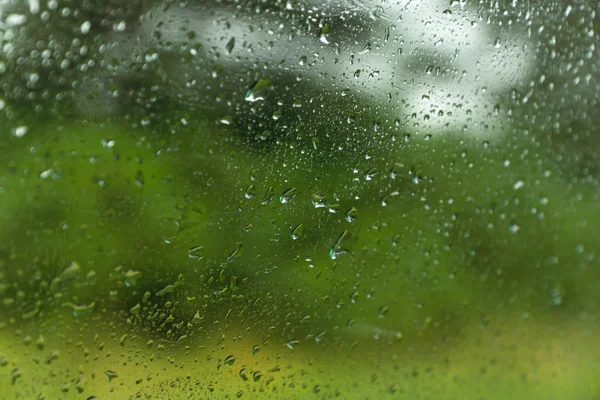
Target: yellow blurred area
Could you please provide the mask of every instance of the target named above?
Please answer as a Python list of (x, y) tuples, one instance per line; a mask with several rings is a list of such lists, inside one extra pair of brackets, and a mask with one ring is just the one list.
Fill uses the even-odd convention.
[(592, 399), (600, 393), (600, 381), (596, 378), (600, 356), (597, 323), (574, 321), (562, 324), (530, 316), (526, 318), (487, 318), (484, 325), (465, 327), (457, 336), (437, 340), (425, 339), (412, 343), (400, 337), (375, 339), (367, 336), (348, 341), (325, 340), (322, 344), (302, 339), (292, 345), (251, 336), (243, 325), (219, 325), (202, 340), (180, 339), (180, 343), (128, 334), (123, 327), (109, 331), (97, 330), (93, 324), (74, 323), (59, 332), (37, 333), (35, 325), (20, 329), (7, 325), (0, 332), (0, 375), (1, 399), (189, 399), (249, 398), (254, 399), (295, 399), (310, 398), (371, 399), (387, 398), (410, 399)]

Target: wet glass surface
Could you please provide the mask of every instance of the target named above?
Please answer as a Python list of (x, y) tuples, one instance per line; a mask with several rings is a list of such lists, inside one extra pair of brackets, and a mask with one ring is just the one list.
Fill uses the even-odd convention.
[(226, 0), (220, 1), (0, 0), (0, 399), (241, 399), (596, 399), (599, 395), (600, 213), (598, 103), (599, 95), (598, 4), (591, 1), (498, 1)]

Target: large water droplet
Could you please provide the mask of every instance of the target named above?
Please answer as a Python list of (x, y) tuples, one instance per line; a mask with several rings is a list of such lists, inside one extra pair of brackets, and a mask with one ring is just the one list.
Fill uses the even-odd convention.
[(298, 194), (298, 192), (296, 188), (291, 188), (287, 189), (283, 192), (282, 193), (280, 197), (280, 202), (283, 203), (287, 203), (292, 199)]
[(245, 98), (246, 101), (253, 102), (264, 100), (264, 99), (269, 88), (272, 84), (271, 79), (261, 78), (255, 82), (247, 92)]
[(354, 207), (350, 208), (345, 214), (345, 217), (346, 221), (351, 222), (349, 223), (356, 221), (358, 217), (358, 210)]

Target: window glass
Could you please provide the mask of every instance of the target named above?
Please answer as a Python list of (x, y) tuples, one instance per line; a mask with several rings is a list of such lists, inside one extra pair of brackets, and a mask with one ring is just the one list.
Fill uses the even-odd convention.
[(593, 399), (600, 396), (600, 265), (599, 106), (598, 5), (596, 1), (336, 0), (0, 0), (0, 399), (307, 399)]

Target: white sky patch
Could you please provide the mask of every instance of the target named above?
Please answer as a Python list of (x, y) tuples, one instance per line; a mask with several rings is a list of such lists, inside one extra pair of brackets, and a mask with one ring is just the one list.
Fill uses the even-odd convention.
[[(257, 30), (257, 15), (237, 13), (233, 19), (226, 9), (214, 15), (195, 8), (170, 8), (167, 14), (152, 9), (142, 21), (140, 36), (149, 38), (160, 20), (170, 20), (161, 29), (162, 42), (184, 43), (186, 39), (180, 28), (185, 20), (189, 20), (188, 29), (193, 30), (206, 48), (221, 48), (219, 63), (226, 70), (240, 69), (240, 60), (257, 60), (265, 64), (276, 65), (284, 58), (291, 72), (302, 57), (318, 54), (319, 61), (300, 71), (304, 79), (316, 85), (324, 84), (323, 76), (329, 76), (334, 85), (340, 85), (340, 89), (364, 97), (370, 104), (379, 103), (410, 132), (429, 134), (451, 132), (482, 136), (500, 135), (506, 120), (498, 106), (499, 96), (522, 83), (531, 71), (534, 59), (517, 27), (512, 26), (497, 37), (496, 29), (463, 2), (457, 2), (448, 13), (449, 1), (433, 0), (390, 2), (379, 0), (370, 2), (355, 0), (321, 2), (313, 0), (314, 14), (352, 17), (366, 25), (360, 44), (353, 38), (336, 42), (336, 26), (331, 26), (327, 44), (319, 40), (319, 35), (297, 34), (292, 41), (285, 39), (292, 22), (261, 15)], [(231, 54), (225, 51), (226, 43), (235, 38), (236, 45)], [(352, 76), (360, 68), (359, 78), (339, 79)], [(354, 53), (353, 63), (348, 61)], [(271, 72), (277, 76), (280, 70)]]

